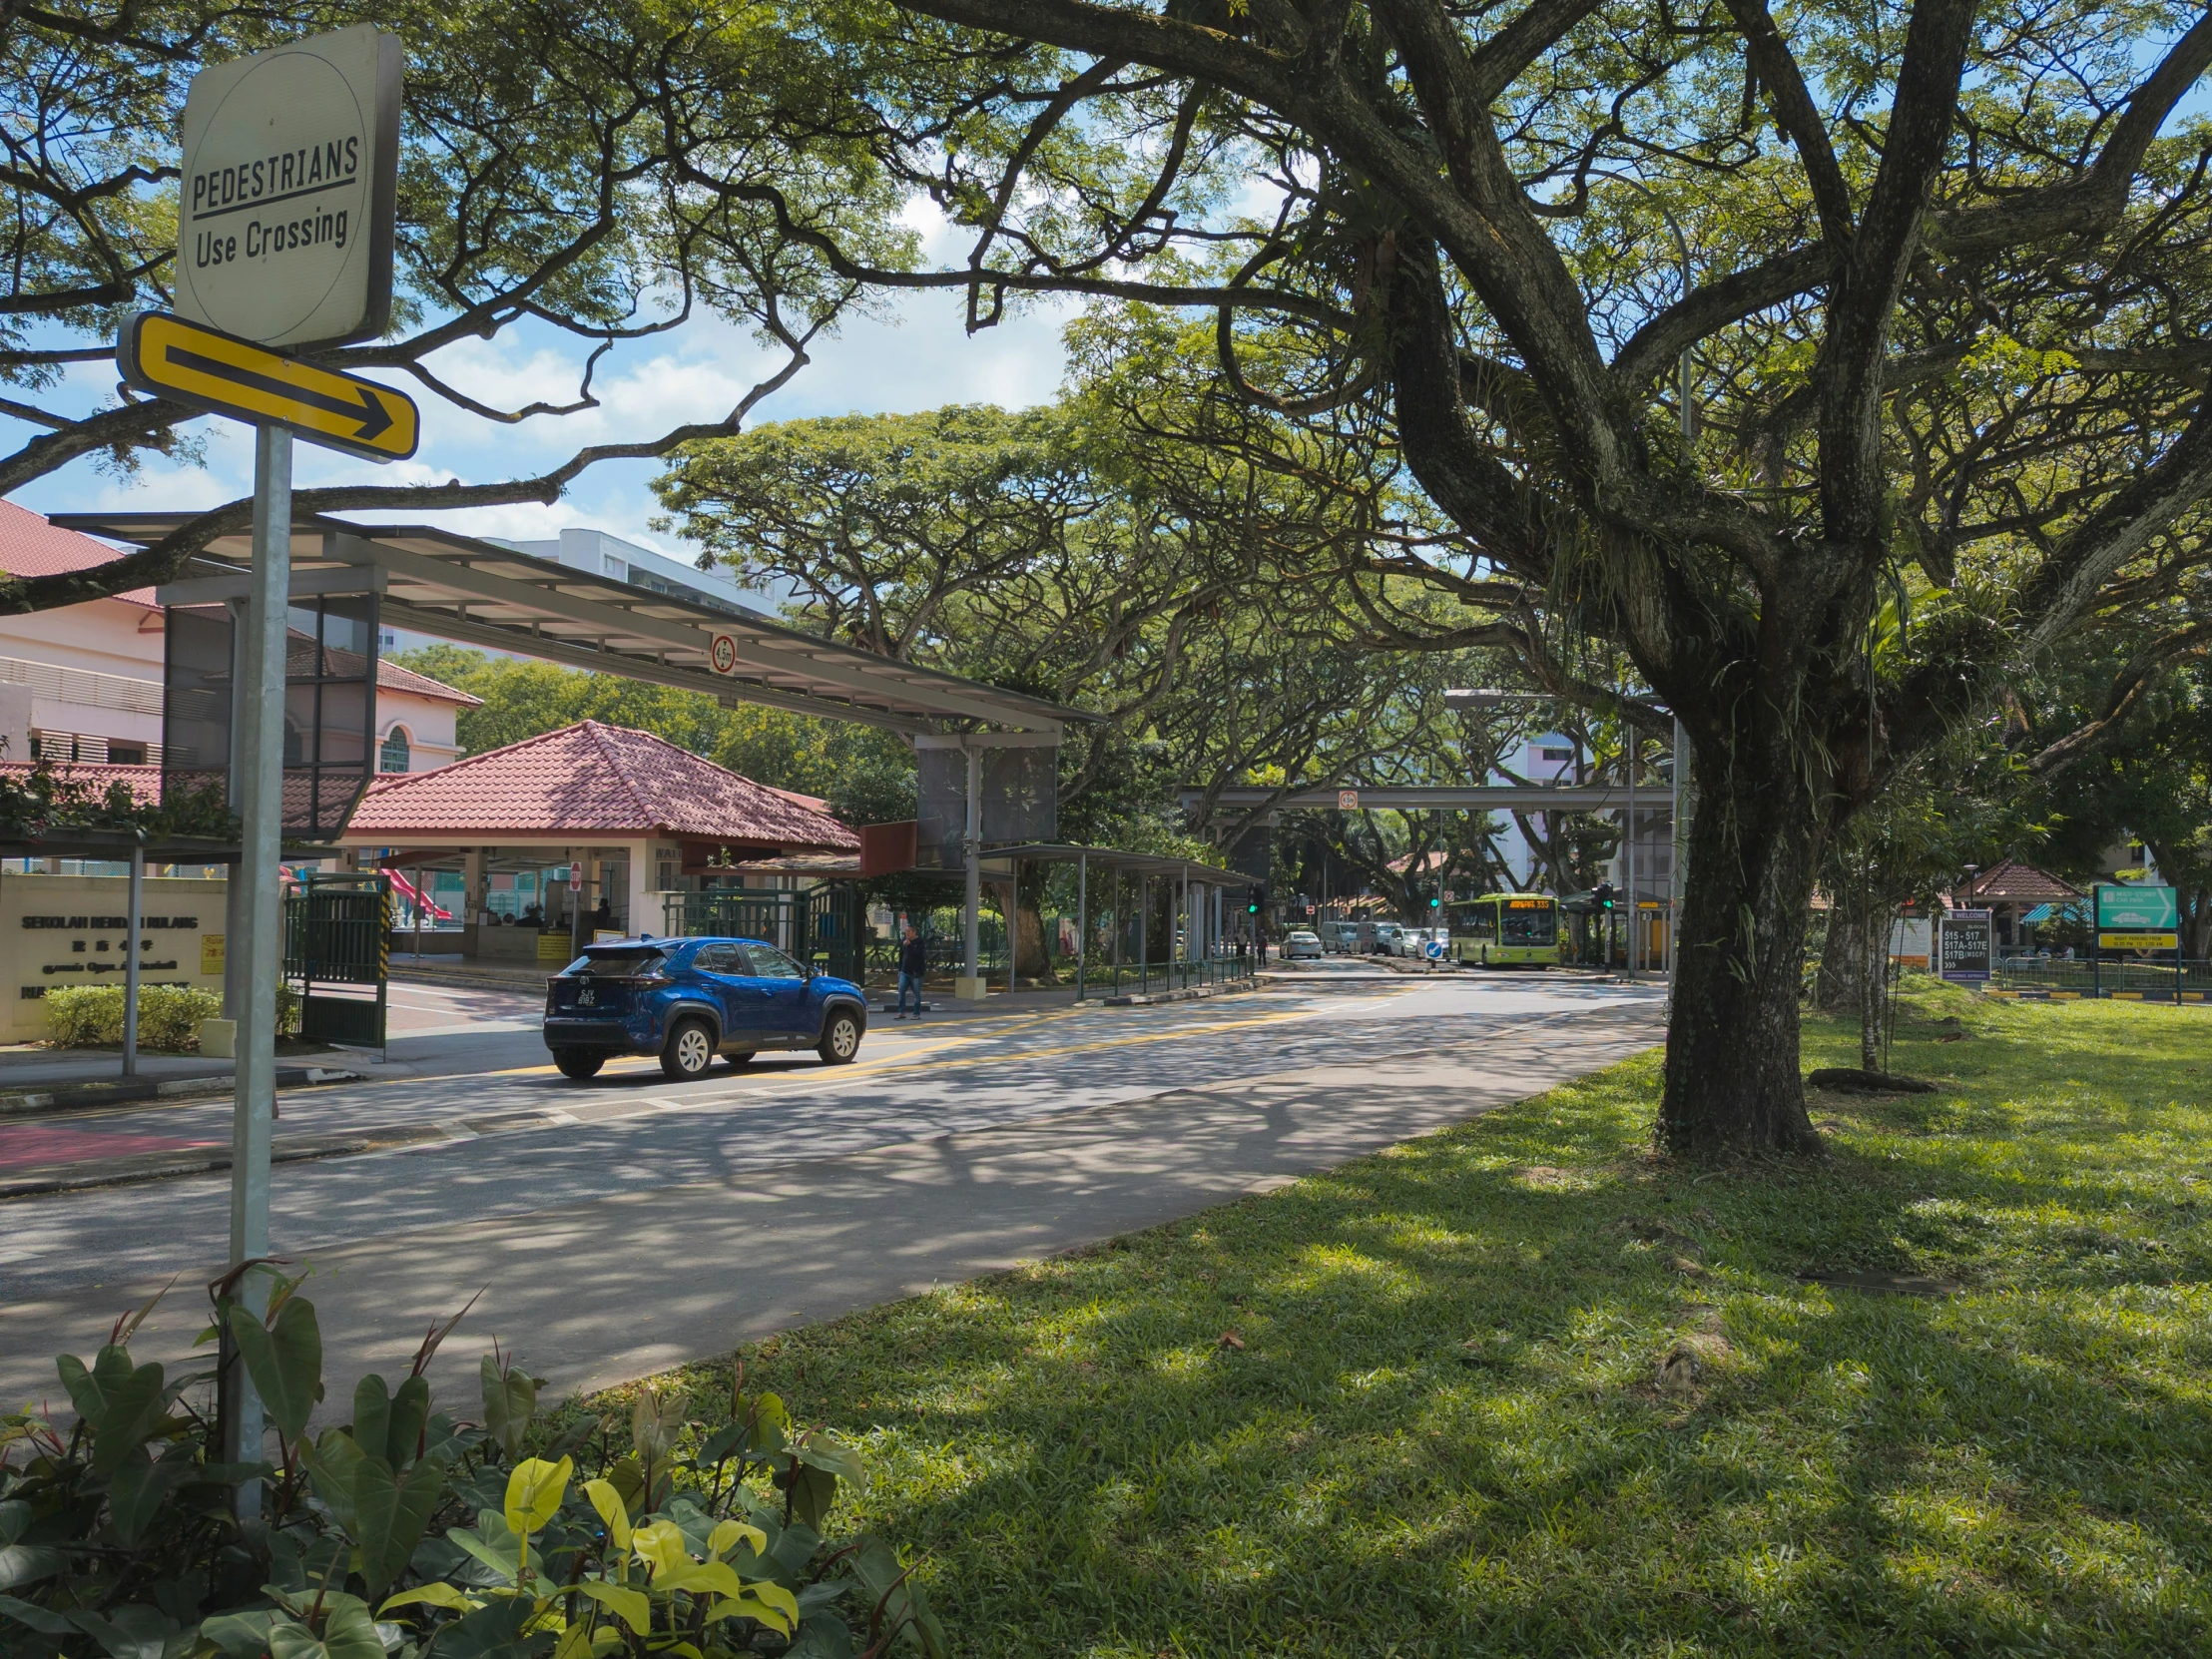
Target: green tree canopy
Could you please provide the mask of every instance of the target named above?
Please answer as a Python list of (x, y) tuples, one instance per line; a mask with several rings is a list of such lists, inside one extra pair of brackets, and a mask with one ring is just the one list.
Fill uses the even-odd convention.
[[(1480, 624), (1513, 641), (1539, 685), (1605, 703), (1580, 654), (1592, 636), (1626, 650), (1649, 692), (1629, 717), (1688, 728), (1697, 796), (1661, 1131), (1676, 1150), (1812, 1149), (1797, 1056), (1797, 999), (1809, 898), (1825, 843), (1914, 755), (1992, 704), (2033, 654), (2172, 571), (2212, 557), (2200, 528), (2212, 471), (2212, 415), (2202, 401), (2211, 139), (2193, 94), (2212, 59), (2212, 18), (2177, 0), (2072, 0), (2020, 10), (1941, 0), (1772, 12), (1759, 0), (1658, 7), (1608, 0), (1465, 6), (1434, 0), (894, 0), (915, 55), (978, 65), (956, 134), (902, 158), (907, 177), (971, 230), (965, 254), (932, 273), (876, 273), (824, 238), (833, 268), (861, 279), (965, 286), (976, 326), (1025, 290), (1150, 294), (1213, 309), (1223, 389), (1273, 419), (1249, 430), (1276, 470), (1368, 481), (1403, 466), (1451, 536), (1407, 556), (1360, 539), (1312, 543), (1406, 641), (1425, 637), (1375, 593), (1408, 575), (1466, 607), (1424, 636), (1456, 647)], [(1905, 595), (1922, 623), (1893, 672), (1864, 672), (1878, 610)], [(1316, 451), (1373, 460), (1313, 468)]]

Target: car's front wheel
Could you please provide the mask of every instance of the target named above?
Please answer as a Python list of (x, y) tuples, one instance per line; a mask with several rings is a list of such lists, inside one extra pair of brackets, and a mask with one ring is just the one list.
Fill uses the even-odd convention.
[(818, 1050), (823, 1062), (833, 1065), (848, 1063), (855, 1058), (860, 1042), (861, 1032), (858, 1020), (848, 1009), (836, 1009), (829, 1017)]
[(687, 1018), (678, 1022), (670, 1034), (661, 1056), (661, 1064), (665, 1074), (676, 1081), (693, 1080), (706, 1075), (716, 1054), (712, 1031), (703, 1019)]
[(603, 1067), (607, 1055), (597, 1051), (568, 1048), (554, 1050), (553, 1056), (556, 1067), (564, 1076), (574, 1080), (587, 1080), (595, 1076)]

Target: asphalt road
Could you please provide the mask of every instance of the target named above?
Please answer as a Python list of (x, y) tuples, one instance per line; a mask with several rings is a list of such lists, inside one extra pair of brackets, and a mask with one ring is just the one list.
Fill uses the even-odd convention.
[[(356, 1372), (402, 1357), (430, 1320), (491, 1287), (453, 1347), (468, 1360), (496, 1334), (559, 1385), (591, 1385), (727, 1348), (732, 1342), (1177, 1216), (1529, 1094), (1657, 1040), (1658, 991), (1549, 977), (1449, 976), (1430, 981), (1328, 983), (1149, 1009), (1081, 1008), (900, 1027), (878, 1018), (857, 1065), (830, 1069), (811, 1056), (772, 1057), (686, 1085), (671, 1084), (650, 1061), (626, 1062), (579, 1086), (551, 1071), (526, 1013), (479, 1000), (452, 1033), (431, 1007), (416, 1012), (456, 1052), (421, 1057), (423, 1074), (285, 1095), (284, 1129), (435, 1122), (443, 1138), (402, 1149), (276, 1168), (273, 1212), (275, 1249), (316, 1268), (335, 1398)], [(146, 1355), (180, 1354), (206, 1313), (202, 1288), (224, 1261), (229, 1178), (215, 1175), (17, 1200), (0, 1206), (0, 1399), (52, 1390), (52, 1354), (91, 1351), (114, 1316), (176, 1275), (179, 1288), (136, 1345)], [(225, 1106), (157, 1108), (171, 1138), (228, 1134)], [(153, 1118), (133, 1112), (53, 1124), (85, 1136), (144, 1134)]]

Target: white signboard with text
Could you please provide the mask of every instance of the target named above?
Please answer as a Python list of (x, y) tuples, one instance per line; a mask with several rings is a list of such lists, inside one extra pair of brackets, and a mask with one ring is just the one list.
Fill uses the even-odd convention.
[(209, 68), (194, 78), (184, 114), (176, 310), (188, 319), (267, 346), (332, 343), (376, 336), (389, 314), (402, 59), (397, 37), (363, 24)]

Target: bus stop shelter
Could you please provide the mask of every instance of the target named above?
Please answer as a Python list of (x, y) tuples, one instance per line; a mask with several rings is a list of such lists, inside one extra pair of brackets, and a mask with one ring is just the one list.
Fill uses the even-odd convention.
[[(1140, 994), (1155, 989), (1183, 989), (1249, 973), (1257, 963), (1252, 930), (1226, 896), (1231, 889), (1250, 886), (1250, 877), (1197, 860), (1067, 843), (1035, 842), (989, 847), (978, 864), (985, 879), (1015, 882), (1024, 863), (1075, 864), (1078, 872), (1077, 1001), (1085, 1001), (1097, 968), (1106, 968), (1113, 991), (1120, 992), (1125, 969), (1134, 968)], [(1172, 898), (1170, 948), (1164, 961), (1147, 961), (1146, 926), (1153, 894), (1163, 887)], [(1106, 906), (1115, 917), (1108, 962), (1096, 965), (1090, 960), (1092, 901), (1097, 890), (1109, 894)], [(1134, 889), (1136, 929), (1125, 927), (1121, 896)], [(1008, 950), (1007, 989), (1014, 989), (1016, 952)], [(1134, 960), (1124, 962), (1125, 944)]]

